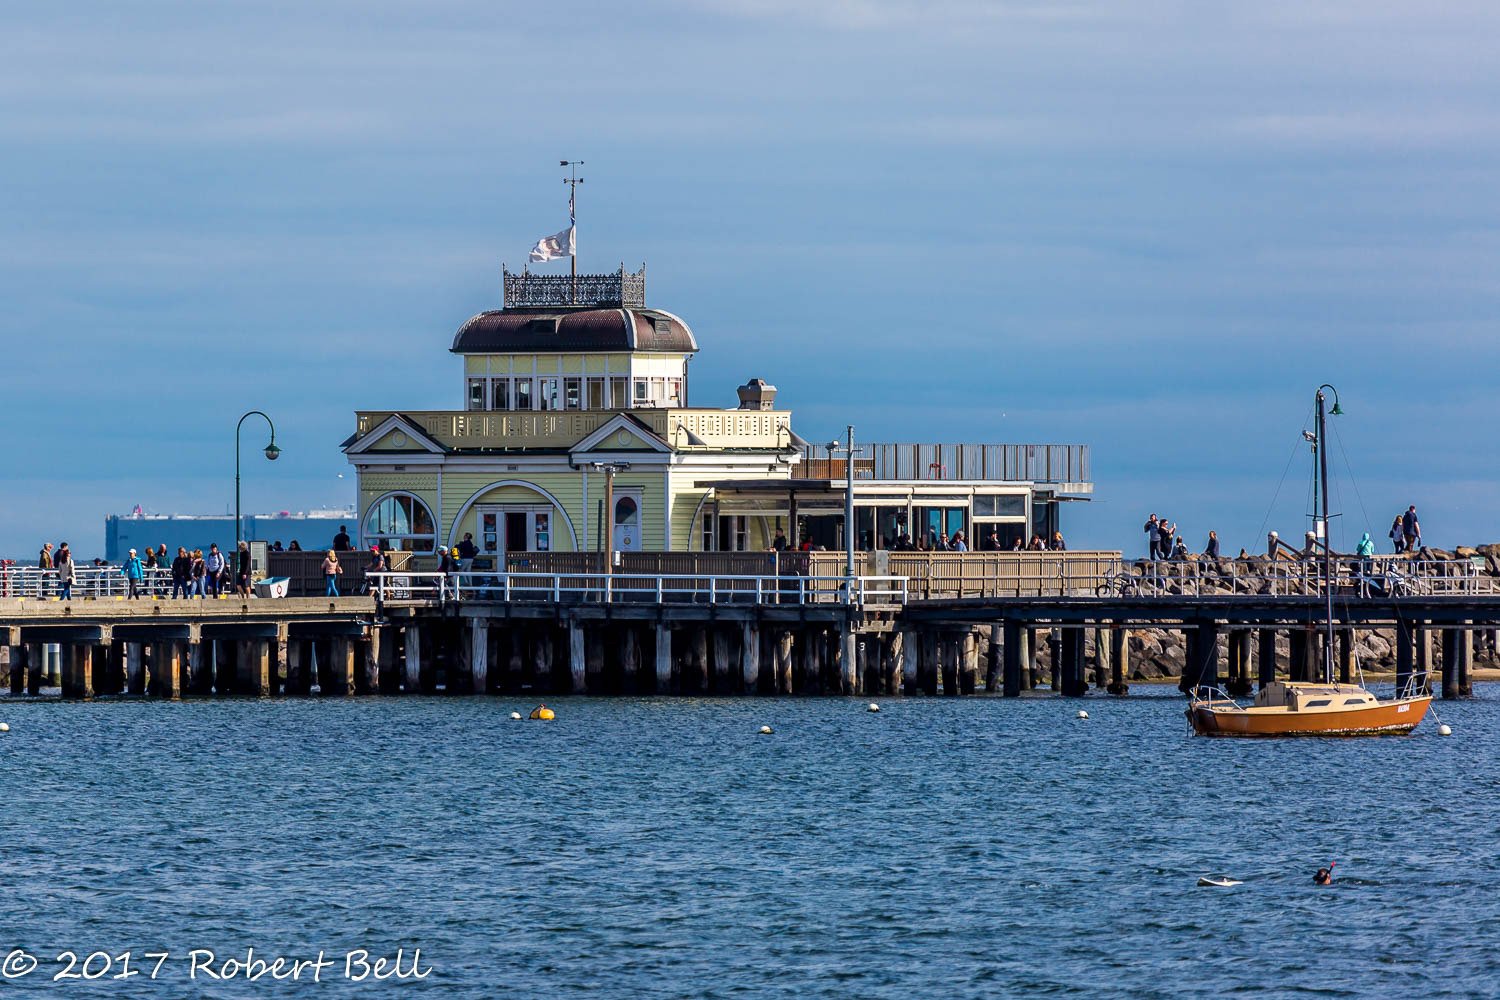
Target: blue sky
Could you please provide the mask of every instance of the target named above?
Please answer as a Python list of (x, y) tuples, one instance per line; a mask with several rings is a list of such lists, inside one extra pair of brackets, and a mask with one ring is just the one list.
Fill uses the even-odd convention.
[(1344, 399), (1339, 441), (1356, 478), (1340, 493), (1347, 531), (1384, 528), (1406, 503), (1418, 503), (1431, 542), (1498, 541), (1496, 416), (1500, 114), (1500, 14), (1488, 3), (933, 2), (509, 3), (180, 3), (13, 5), (0, 14), (0, 271), (3, 414), (0, 554), (31, 554), (45, 537), (100, 551), (107, 512), (224, 510), (232, 501), (234, 420), (252, 406), (276, 418), (281, 461), (247, 461), (246, 509), (294, 509), (353, 500), (339, 445), (359, 408), (459, 406), (459, 362), (445, 350), (462, 320), (498, 303), (500, 262), (520, 265), (532, 240), (566, 223), (558, 159), (586, 160), (578, 249), (584, 270), (648, 262), (650, 300), (692, 322), (704, 350), (692, 368), (694, 403), (732, 405), (734, 387), (753, 374), (777, 383), (802, 435), (823, 440), (851, 421), (866, 440), (1066, 441), (1092, 444), (1098, 502), (1069, 509), (1072, 544), (1139, 549), (1146, 512), (1168, 513), (1196, 546), (1212, 526), (1232, 549), (1257, 546), (1264, 525), (1292, 535), (1305, 528), (1308, 458), (1299, 452), (1273, 501), (1319, 382), (1336, 383)]

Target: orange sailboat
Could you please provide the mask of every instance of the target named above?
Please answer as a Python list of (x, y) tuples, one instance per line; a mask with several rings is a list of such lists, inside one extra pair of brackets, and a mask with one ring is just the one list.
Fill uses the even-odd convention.
[[(1264, 685), (1250, 706), (1243, 706), (1215, 688), (1196, 688), (1190, 695), (1186, 714), (1193, 731), (1198, 735), (1251, 737), (1409, 734), (1427, 714), (1432, 698), (1413, 682), (1393, 699), (1382, 701), (1361, 685), (1333, 682), (1334, 627), (1332, 554), (1327, 528), (1329, 524), (1325, 402), (1324, 389), (1334, 388), (1326, 384), (1317, 391), (1317, 430), (1314, 445), (1318, 454), (1322, 501), (1320, 525), (1323, 545), (1326, 636), (1323, 655), (1324, 677), (1323, 682), (1280, 681)], [(1334, 415), (1340, 413), (1335, 389)]]

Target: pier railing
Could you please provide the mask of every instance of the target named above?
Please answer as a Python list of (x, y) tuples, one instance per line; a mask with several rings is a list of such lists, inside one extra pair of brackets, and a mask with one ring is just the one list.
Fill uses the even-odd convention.
[[(1322, 560), (1278, 560), (1254, 558), (1242, 560), (1145, 560), (1116, 562), (1097, 584), (1096, 595), (1134, 597), (1323, 596), (1327, 581)], [(1397, 556), (1354, 557), (1338, 556), (1333, 561), (1332, 586), (1336, 597), (1379, 598), (1495, 594), (1497, 581), (1466, 560), (1418, 560)]]
[[(9, 566), (0, 569), (0, 598), (49, 599), (59, 597), (62, 591), (57, 570), (32, 567)], [(129, 583), (120, 566), (97, 566), (78, 564), (74, 571), (74, 581), (71, 591), (73, 598), (110, 599), (129, 595)], [(171, 590), (171, 574), (168, 568), (151, 568), (144, 571), (142, 593), (149, 595), (167, 596)]]
[(908, 602), (907, 579), (893, 576), (858, 576), (849, 581), (843, 576), (554, 573), (392, 573), (368, 574), (373, 593), (382, 601), (448, 602), (491, 601), (514, 603), (639, 603), (815, 605), (852, 603), (858, 606), (901, 606)]

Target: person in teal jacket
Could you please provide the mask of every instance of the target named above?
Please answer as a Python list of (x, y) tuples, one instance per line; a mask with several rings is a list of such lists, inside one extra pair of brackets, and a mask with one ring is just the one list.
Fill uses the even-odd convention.
[(144, 569), (143, 564), (135, 549), (130, 549), (129, 554), (122, 567), (122, 571), (128, 582), (128, 597), (133, 600), (139, 596), (144, 578)]

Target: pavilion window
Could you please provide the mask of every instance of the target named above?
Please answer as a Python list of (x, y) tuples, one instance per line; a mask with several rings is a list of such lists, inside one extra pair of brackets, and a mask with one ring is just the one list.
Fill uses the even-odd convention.
[(490, 388), (491, 392), (490, 409), (495, 410), (510, 410), (510, 380), (505, 378), (491, 379)]
[(364, 541), (397, 551), (432, 553), (436, 547), (435, 522), (429, 509), (417, 496), (406, 493), (395, 493), (382, 498), (372, 506), (366, 516), (363, 528)]
[(682, 379), (678, 378), (672, 378), (667, 381), (667, 402), (669, 405), (682, 406)]
[(482, 410), (486, 408), (485, 394), (486, 380), (482, 378), (469, 378), (468, 383), (468, 395), (467, 410)]
[(533, 380), (529, 378), (519, 378), (514, 381), (514, 409), (528, 411), (534, 409), (533, 390)]
[(580, 378), (573, 377), (564, 379), (564, 400), (565, 408), (569, 410), (577, 410), (582, 408), (582, 382)]
[(560, 410), (559, 379), (553, 378), (544, 378), (539, 380), (540, 410)]
[(605, 396), (606, 382), (604, 378), (588, 378), (587, 383), (587, 409), (592, 410), (602, 410), (606, 408)]
[(634, 385), (634, 400), (636, 405), (647, 405), (650, 401), (650, 382), (645, 379), (636, 379)]
[(608, 407), (612, 409), (625, 409), (630, 407), (631, 403), (628, 391), (628, 379), (624, 377), (612, 377), (608, 380), (609, 388), (609, 396)]

